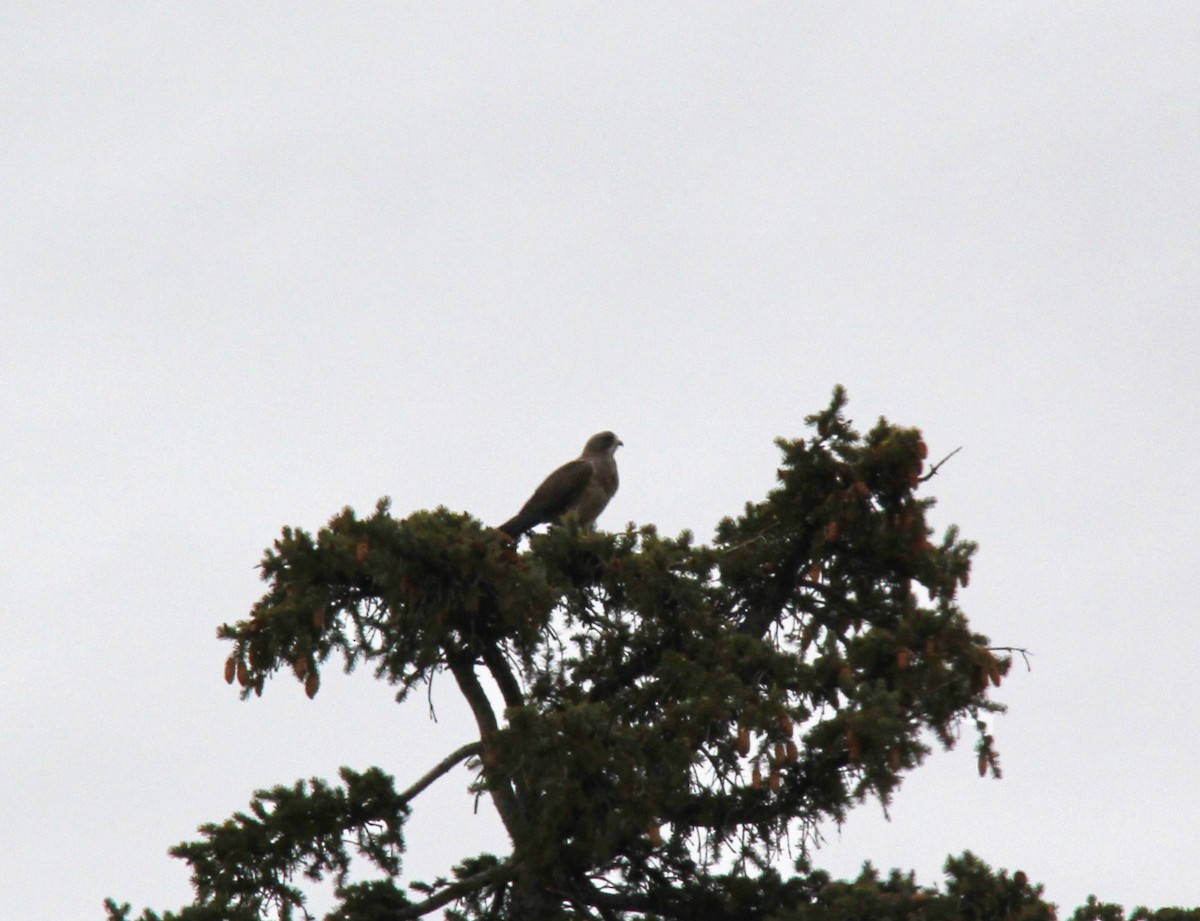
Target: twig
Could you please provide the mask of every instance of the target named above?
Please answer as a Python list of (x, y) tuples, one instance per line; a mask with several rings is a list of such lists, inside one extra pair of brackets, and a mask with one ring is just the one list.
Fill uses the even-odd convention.
[(401, 799), (406, 803), (413, 799), (440, 777), (449, 771), (460, 762), (473, 755), (479, 755), (482, 751), (482, 742), (476, 741), (462, 746), (447, 756), (411, 786), (401, 794)]
[(767, 534), (778, 526), (778, 523), (772, 523), (758, 533), (739, 543), (721, 548), (726, 553), (736, 551), (759, 541), (765, 540)]
[(923, 482), (927, 481), (936, 475), (941, 466), (946, 463), (949, 459), (962, 450), (962, 445), (951, 452), (931, 467), (928, 473), (920, 478), (919, 481)]
[(434, 675), (432, 672), (427, 681), (427, 699), (430, 717), (433, 722), (438, 722), (432, 696), (432, 687)]
[(1028, 671), (1032, 671), (1031, 665), (1029, 659), (1033, 653), (1024, 648), (1007, 646), (997, 646), (995, 647), (986, 647), (990, 651), (996, 651), (1012, 653), (1019, 653), (1022, 657), (1026, 665)]

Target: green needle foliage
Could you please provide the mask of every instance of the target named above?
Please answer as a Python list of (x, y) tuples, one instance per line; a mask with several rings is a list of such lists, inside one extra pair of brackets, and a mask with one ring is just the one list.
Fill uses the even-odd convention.
[[(232, 648), (225, 675), (246, 696), (262, 694), (269, 677), (291, 674), (313, 697), (324, 669), (366, 665), (395, 688), (398, 702), (439, 673), (450, 674), (478, 721), (478, 741), (453, 752), (405, 792), (380, 770), (342, 771), (342, 787), (316, 780), (257, 793), (246, 812), (200, 828), (202, 839), (172, 849), (191, 865), (196, 901), (177, 912), (141, 914), (143, 921), (310, 919), (302, 882), (333, 877), (339, 903), (330, 921), (397, 921), (442, 913), (458, 919), (756, 919), (841, 921), (852, 918), (1049, 919), (1054, 913), (1022, 874), (995, 873), (969, 854), (948, 863), (946, 891), (921, 889), (897, 872), (884, 881), (868, 865), (855, 883), (834, 882), (808, 864), (819, 825), (870, 797), (886, 802), (935, 741), (950, 748), (964, 723), (974, 728), (980, 773), (1000, 774), (985, 716), (1002, 708), (987, 697), (1012, 664), (971, 628), (955, 600), (968, 579), (974, 546), (951, 528), (935, 542), (927, 520), (925, 446), (919, 431), (879, 421), (864, 437), (850, 426), (839, 387), (828, 409), (808, 418), (809, 438), (777, 442), (783, 454), (774, 490), (719, 525), (712, 545), (660, 536), (651, 525), (613, 533), (583, 531), (569, 523), (533, 537), (523, 554), (474, 518), (440, 508), (395, 519), (384, 499), (366, 519), (346, 508), (315, 534), (287, 527), (261, 562), (267, 590), (245, 620), (220, 628)], [(476, 772), (473, 791), (491, 798), (512, 842), (508, 855), (471, 854), (433, 883), (402, 881), (403, 825), (420, 793), (463, 760)], [(109, 920), (129, 919), (130, 907), (108, 902)], [(793, 875), (781, 876), (782, 857), (798, 854)], [(1100, 904), (1084, 918), (1109, 918)]]

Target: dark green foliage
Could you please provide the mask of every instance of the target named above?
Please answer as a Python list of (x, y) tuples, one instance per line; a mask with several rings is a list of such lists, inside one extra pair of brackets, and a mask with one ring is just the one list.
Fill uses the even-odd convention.
[(947, 880), (944, 892), (917, 886), (911, 874), (903, 875), (894, 869), (885, 880), (868, 863), (854, 882), (831, 881), (822, 873), (811, 873), (808, 883), (810, 892), (807, 903), (771, 916), (770, 921), (911, 921), (1054, 921), (1054, 908), (1041, 899), (1042, 887), (1030, 885), (1021, 871), (1010, 876), (1004, 871), (997, 873), (971, 854), (967, 853), (958, 858), (949, 858), (945, 868)]
[[(1126, 921), (1126, 914), (1121, 906), (1097, 902), (1094, 896), (1089, 896), (1086, 904), (1077, 909), (1071, 917), (1070, 921)], [(1175, 908), (1166, 908), (1154, 910), (1139, 906), (1128, 917), (1128, 921), (1200, 921), (1200, 908), (1189, 909)]]
[[(198, 904), (177, 915), (167, 913), (162, 920), (253, 919), (270, 916), (290, 920), (299, 909), (303, 918), (304, 892), (291, 881), (297, 873), (316, 881), (330, 874), (340, 886), (345, 886), (354, 854), (391, 878), (400, 873), (400, 854), (403, 848), (402, 827), (409, 810), (404, 798), (395, 792), (392, 779), (375, 767), (361, 774), (342, 767), (343, 787), (335, 788), (318, 779), (256, 793), (247, 813), (238, 813), (221, 824), (206, 824), (199, 829), (205, 840), (177, 845), (170, 853), (191, 863)], [(344, 889), (347, 900), (362, 903), (366, 891), (376, 905), (384, 897), (378, 887)], [(392, 906), (407, 904), (401, 895), (392, 892)], [(125, 917), (110, 906), (110, 918)], [(158, 917), (148, 912), (143, 921), (154, 921)], [(352, 917), (370, 918), (369, 913)]]
[[(347, 508), (315, 535), (288, 527), (262, 561), (268, 590), (246, 619), (219, 631), (232, 645), (225, 679), (260, 695), (268, 678), (288, 668), (312, 697), (332, 656), (348, 671), (365, 661), (397, 689), (397, 700), (441, 671), (452, 675), (479, 723), (479, 741), (451, 754), (411, 790), (398, 794), (382, 771), (343, 772), (344, 790), (315, 781), (258, 794), (247, 814), (200, 829), (205, 839), (173, 850), (192, 865), (197, 902), (171, 919), (307, 917), (299, 878), (332, 875), (339, 886), (335, 921), (393, 921), (441, 911), (462, 919), (650, 918), (763, 919), (935, 918), (1048, 919), (1048, 909), (1022, 878), (994, 874), (970, 855), (949, 863), (946, 893), (918, 890), (907, 876), (880, 880), (868, 868), (856, 883), (834, 883), (805, 864), (819, 822), (842, 818), (853, 804), (873, 795), (887, 802), (905, 773), (923, 761), (931, 737), (951, 747), (964, 720), (976, 728), (980, 772), (1000, 773), (983, 718), (1000, 708), (986, 696), (1011, 667), (969, 625), (956, 603), (956, 590), (967, 582), (974, 546), (951, 529), (935, 543), (925, 517), (934, 500), (920, 496), (926, 450), (919, 432), (881, 421), (863, 438), (843, 416), (845, 396), (839, 387), (829, 408), (807, 420), (814, 432), (808, 440), (782, 441), (778, 485), (739, 517), (722, 520), (712, 546), (658, 535), (651, 525), (618, 533), (582, 532), (570, 523), (533, 538), (520, 555), (495, 530), (443, 508), (394, 519), (385, 500), (364, 520)], [(466, 759), (477, 774), (475, 790), (490, 795), (513, 842), (510, 855), (468, 857), (446, 878), (426, 884), (400, 880), (401, 827), (410, 801), (457, 763)], [(774, 868), (789, 845), (802, 853), (797, 874), (785, 879)], [(347, 840), (377, 878), (352, 875)], [(497, 689), (505, 707), (498, 714), (484, 681)]]
[(544, 579), (530, 577), (527, 567), (491, 531), (469, 517), (445, 511), (417, 512), (400, 522), (391, 517), (387, 500), (381, 500), (370, 518), (359, 520), (352, 509), (345, 509), (314, 537), (301, 529), (286, 528), (260, 566), (271, 590), (253, 607), (249, 621), (221, 628), (219, 635), (236, 643), (230, 660), (244, 693), (261, 693), (266, 678), (287, 664), (301, 681), (311, 682), (331, 653), (341, 653), (347, 671), (363, 660), (375, 664), (376, 674), (399, 686), (398, 699), (445, 664), (447, 655), (503, 637), (507, 647), (527, 662), (542, 641), (542, 631), (555, 605), (555, 595)]

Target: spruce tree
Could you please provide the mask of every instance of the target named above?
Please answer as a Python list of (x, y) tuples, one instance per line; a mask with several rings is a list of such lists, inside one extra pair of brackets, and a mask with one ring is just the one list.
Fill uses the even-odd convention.
[[(395, 518), (386, 499), (364, 518), (347, 507), (316, 533), (286, 527), (260, 564), (267, 590), (245, 619), (219, 630), (231, 646), (224, 677), (247, 697), (263, 694), (269, 678), (292, 677), (312, 698), (328, 668), (366, 666), (395, 688), (399, 704), (438, 674), (447, 672), (473, 712), (479, 736), (433, 765), (396, 765), (421, 780), (404, 790), (382, 768), (342, 769), (340, 785), (315, 779), (256, 793), (247, 811), (200, 829), (201, 838), (171, 851), (192, 865), (194, 904), (143, 920), (308, 918), (304, 880), (333, 877), (339, 903), (330, 921), (391, 921), (443, 914), (460, 919), (662, 919), (1051, 918), (1052, 910), (1022, 874), (996, 873), (970, 854), (948, 861), (946, 890), (923, 889), (898, 872), (883, 880), (869, 865), (854, 883), (836, 883), (810, 865), (817, 828), (870, 797), (886, 802), (936, 743), (953, 747), (963, 725), (973, 731), (980, 773), (1000, 774), (986, 716), (1001, 709), (988, 695), (1008, 674), (1012, 658), (971, 628), (955, 599), (969, 577), (974, 546), (953, 527), (934, 540), (924, 486), (933, 474), (920, 431), (880, 420), (864, 436), (845, 417), (846, 394), (838, 387), (828, 408), (808, 418), (807, 437), (777, 441), (782, 457), (773, 490), (718, 525), (712, 544), (661, 535), (650, 524), (611, 533), (564, 524), (532, 537), (523, 552), (473, 517), (439, 508)], [(505, 854), (466, 854), (444, 877), (423, 883), (404, 878), (405, 822), (426, 789), (464, 761), (500, 817), (512, 845)], [(111, 921), (132, 917), (130, 906), (107, 903)]]

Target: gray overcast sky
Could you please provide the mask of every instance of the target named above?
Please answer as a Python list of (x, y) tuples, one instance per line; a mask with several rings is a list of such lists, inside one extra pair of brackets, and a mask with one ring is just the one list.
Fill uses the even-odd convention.
[[(421, 699), (402, 709), (365, 674), (329, 676), (315, 702), (286, 679), (245, 705), (222, 682), (217, 623), (242, 617), (261, 590), (253, 566), (284, 523), (316, 528), (346, 503), (365, 511), (385, 493), (399, 513), (443, 503), (494, 523), (512, 514), (539, 477), (603, 427), (622, 435), (622, 489), (600, 523), (648, 522), (708, 537), (715, 522), (771, 488), (778, 435), (794, 436), (840, 381), (863, 428), (879, 415), (924, 429), (934, 457), (965, 446), (931, 484), (939, 527), (955, 521), (982, 546), (964, 606), (978, 631), (1034, 651), (1032, 673), (1017, 667), (998, 695), (1012, 710), (994, 723), (1005, 779), (980, 780), (969, 744), (910, 775), (886, 821), (873, 803), (830, 832), (816, 863), (848, 876), (866, 859), (938, 882), (944, 857), (969, 848), (994, 865), (1023, 869), (1069, 912), (1089, 894), (1128, 905), (1200, 904), (1200, 733), (1195, 726), (1200, 418), (1200, 7), (1193, 3), (991, 4), (312, 4), (235, 3), (7, 4), (0, 5), (0, 470), (0, 620), (6, 647), (0, 680), (0, 905), (22, 921), (99, 917), (104, 895), (169, 909), (189, 897), (186, 868), (164, 850), (244, 805), (254, 788), (379, 763), (407, 784), (471, 731), (448, 683), (434, 684), (435, 724)], [(473, 816), (461, 771), (416, 811), (408, 868), (427, 879), (470, 850), (505, 845), (491, 815)]]

